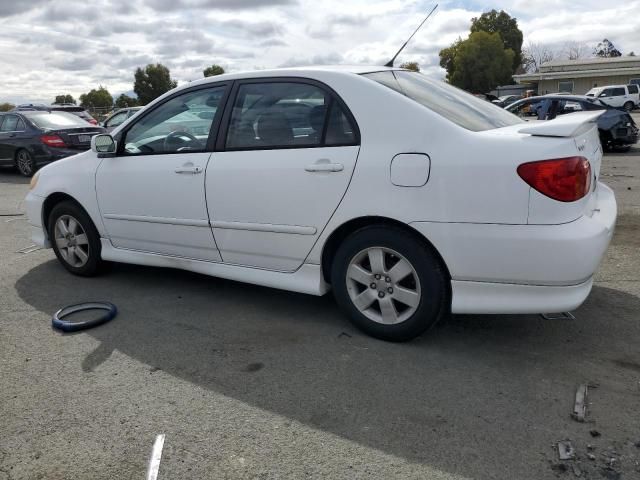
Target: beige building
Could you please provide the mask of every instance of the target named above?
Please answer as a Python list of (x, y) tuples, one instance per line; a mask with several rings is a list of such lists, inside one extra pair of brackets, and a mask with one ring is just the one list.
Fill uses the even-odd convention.
[(593, 58), (573, 60), (563, 60), (547, 62), (542, 65), (537, 73), (514, 75), (514, 79), (518, 84), (529, 85), (540, 94), (564, 92), (576, 94), (584, 94), (592, 88), (598, 86), (640, 84), (640, 56), (626, 56), (625, 57), (603, 58)]

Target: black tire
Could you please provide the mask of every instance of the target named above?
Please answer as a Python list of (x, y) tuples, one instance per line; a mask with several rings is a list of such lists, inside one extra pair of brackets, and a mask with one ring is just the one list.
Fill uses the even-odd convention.
[[(76, 203), (69, 201), (65, 201), (55, 205), (50, 214), (47, 222), (48, 228), (49, 238), (53, 247), (55, 254), (60, 262), (67, 270), (73, 274), (86, 277), (93, 276), (99, 273), (103, 263), (101, 256), (101, 245), (99, 233), (87, 213)], [(66, 258), (69, 254), (66, 255), (61, 252), (61, 248), (56, 240), (56, 236), (55, 232), (56, 222), (63, 217), (70, 217), (78, 222), (86, 236), (87, 241), (86, 248), (82, 247), (87, 257), (86, 261), (81, 265), (74, 265)], [(81, 262), (80, 257), (75, 257)]]
[(16, 151), (14, 160), (16, 169), (24, 176), (29, 177), (33, 176), (36, 171), (36, 165), (32, 155), (25, 149), (20, 149)]
[(631, 112), (632, 111), (634, 107), (634, 103), (630, 101), (629, 101), (625, 103), (623, 107), (627, 112)]
[[(416, 235), (398, 227), (377, 225), (365, 227), (353, 233), (340, 245), (333, 259), (331, 277), (332, 287), (337, 303), (348, 315), (354, 325), (366, 333), (378, 339), (397, 342), (410, 340), (419, 336), (435, 324), (450, 311), (450, 290), (448, 276), (436, 255), (429, 246), (419, 240)], [(409, 262), (417, 275), (421, 292), (419, 302), (414, 312), (404, 320), (394, 324), (384, 324), (373, 320), (363, 314), (354, 304), (349, 293), (347, 271), (351, 262), (366, 249), (380, 247), (388, 251), (396, 252)], [(378, 297), (385, 289), (383, 285), (377, 293)], [(393, 304), (397, 307), (398, 303), (394, 300)], [(387, 262), (385, 268), (389, 268)]]

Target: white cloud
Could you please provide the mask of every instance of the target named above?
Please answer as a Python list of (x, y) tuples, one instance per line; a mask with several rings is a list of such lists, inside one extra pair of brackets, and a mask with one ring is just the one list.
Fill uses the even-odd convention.
[[(200, 78), (204, 67), (216, 62), (229, 71), (315, 63), (364, 63), (383, 64), (394, 54), (431, 8), (431, 3), (415, 0), (221, 0), (93, 0), (89, 3), (84, 0), (20, 0), (0, 3), (0, 101), (51, 101), (56, 94), (70, 93), (76, 97), (101, 83), (114, 93), (132, 90), (134, 68), (153, 62), (165, 63), (179, 83)], [(640, 0), (604, 4), (598, 0), (586, 0), (578, 4), (561, 0), (507, 0), (502, 7), (519, 21), (526, 40), (556, 45), (572, 40), (593, 45), (606, 36), (624, 53), (633, 50), (640, 54), (640, 31), (637, 19)], [(398, 62), (418, 61), (426, 73), (441, 77), (445, 74), (439, 66), (438, 51), (458, 38), (467, 36), (471, 18), (480, 14), (485, 4), (474, 0), (443, 0), (439, 9), (398, 58)]]

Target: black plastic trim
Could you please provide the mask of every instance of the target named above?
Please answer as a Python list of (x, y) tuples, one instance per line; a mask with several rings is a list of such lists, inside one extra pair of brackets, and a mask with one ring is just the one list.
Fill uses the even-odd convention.
[[(70, 332), (82, 330), (97, 326), (106, 322), (114, 318), (117, 314), (117, 307), (113, 304), (109, 302), (85, 302), (87, 303), (76, 304), (64, 307), (56, 312), (52, 318), (52, 326), (65, 332)], [(78, 312), (88, 310), (106, 310), (106, 313), (94, 319), (77, 322), (65, 321), (64, 318)]]

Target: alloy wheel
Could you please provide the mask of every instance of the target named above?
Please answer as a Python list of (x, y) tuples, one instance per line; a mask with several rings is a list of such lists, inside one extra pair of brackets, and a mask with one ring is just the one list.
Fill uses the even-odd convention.
[(361, 251), (354, 256), (350, 262), (346, 274), (346, 285), (349, 296), (354, 306), (367, 318), (378, 323), (389, 325), (401, 323), (408, 319), (416, 312), (421, 300), (421, 286), (416, 270), (408, 260), (396, 251), (382, 247), (370, 247)]
[(56, 244), (62, 258), (71, 266), (77, 268), (83, 267), (89, 259), (90, 249), (88, 238), (86, 233), (81, 224), (73, 217), (69, 215), (61, 215), (55, 223), (54, 235)]
[(34, 168), (32, 159), (29, 153), (25, 150), (20, 150), (17, 155), (16, 161), (18, 169), (20, 173), (26, 176), (32, 175)]

